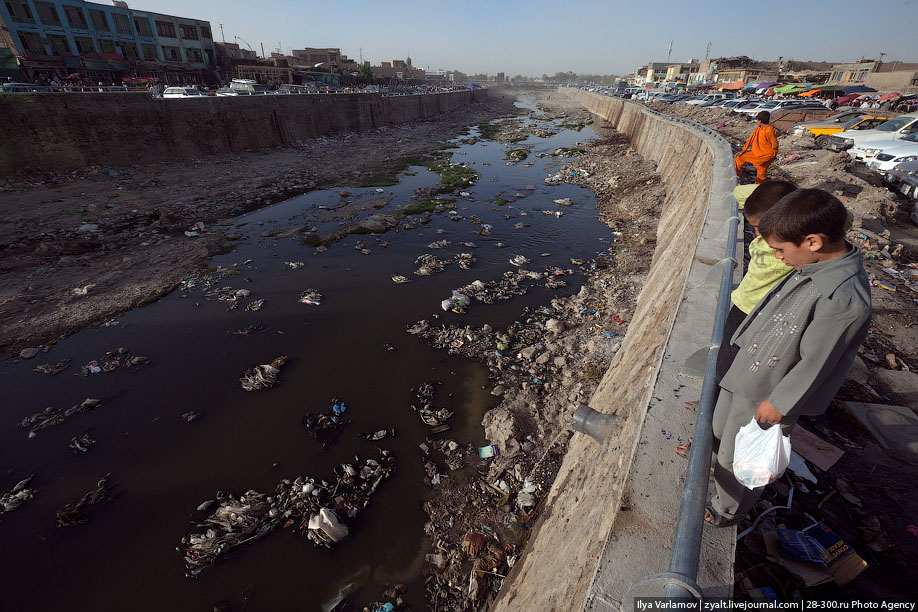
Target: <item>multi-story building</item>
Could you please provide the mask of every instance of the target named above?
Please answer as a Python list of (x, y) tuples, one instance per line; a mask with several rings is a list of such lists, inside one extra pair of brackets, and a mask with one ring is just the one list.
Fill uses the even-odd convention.
[(680, 63), (667, 66), (665, 78), (666, 82), (671, 83), (688, 83), (693, 75), (697, 74), (699, 67), (699, 62), (695, 59), (690, 59), (688, 63)]
[(854, 63), (838, 64), (832, 65), (829, 82), (845, 85), (862, 85), (873, 88), (880, 92), (897, 92), (907, 95), (918, 93), (918, 63), (906, 63), (897, 61), (888, 63), (877, 60), (861, 59)]
[(250, 62), (257, 60), (257, 53), (252, 50), (241, 48), (239, 44), (235, 43), (215, 42), (218, 59), (218, 63), (222, 66), (230, 65), (239, 61)]
[(172, 81), (216, 80), (212, 72), (217, 69), (215, 48), (209, 22), (163, 15), (129, 8), (125, 2), (115, 1), (110, 5), (72, 0), (7, 0), (0, 4), (0, 46), (9, 50), (5, 53), (14, 55), (23, 77), (29, 80), (60, 78), (75, 74), (94, 82), (117, 82), (126, 77), (152, 77)]

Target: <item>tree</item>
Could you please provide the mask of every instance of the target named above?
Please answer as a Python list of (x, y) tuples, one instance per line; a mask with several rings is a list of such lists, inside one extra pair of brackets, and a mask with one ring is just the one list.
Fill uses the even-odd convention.
[(372, 71), (369, 65), (364, 64), (359, 67), (358, 76), (358, 82), (365, 84), (372, 84), (374, 81), (374, 76)]

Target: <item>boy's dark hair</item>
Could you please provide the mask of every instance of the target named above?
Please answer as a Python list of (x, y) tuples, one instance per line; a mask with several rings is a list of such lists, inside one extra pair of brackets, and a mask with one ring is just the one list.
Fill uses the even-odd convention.
[(767, 179), (760, 184), (748, 197), (744, 205), (744, 210), (746, 218), (753, 217), (760, 217), (787, 195), (797, 189), (796, 185), (788, 181), (777, 179)]
[(808, 234), (824, 234), (831, 243), (844, 239), (847, 213), (843, 204), (831, 194), (819, 189), (797, 189), (784, 197), (761, 217), (758, 227), (760, 234), (764, 237), (772, 237), (783, 242), (790, 242), (799, 246)]
[(767, 111), (761, 111), (756, 115), (756, 119), (764, 124), (769, 124), (770, 118), (770, 113)]

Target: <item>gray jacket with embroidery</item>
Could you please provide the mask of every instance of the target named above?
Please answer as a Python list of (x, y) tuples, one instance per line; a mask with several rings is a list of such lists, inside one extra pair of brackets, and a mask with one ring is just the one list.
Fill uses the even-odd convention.
[(805, 265), (802, 270), (792, 273), (760, 302), (742, 323), (730, 342), (739, 347), (738, 355), (722, 380), (720, 387), (758, 404), (767, 398), (782, 415), (817, 415), (823, 413), (848, 374), (859, 347), (866, 337), (871, 317), (871, 300), (869, 284), (860, 249), (848, 244), (849, 249), (844, 255), (822, 262)]

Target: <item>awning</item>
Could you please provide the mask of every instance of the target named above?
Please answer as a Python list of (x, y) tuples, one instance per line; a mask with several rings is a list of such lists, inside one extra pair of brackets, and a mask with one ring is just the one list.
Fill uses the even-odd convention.
[(901, 93), (897, 92), (892, 92), (883, 95), (879, 97), (878, 101), (880, 101), (880, 102), (894, 98), (901, 97)]
[(746, 84), (742, 81), (735, 81), (737, 82), (715, 84), (716, 87), (721, 90), (737, 90), (742, 89)]
[(845, 87), (842, 91), (846, 94), (857, 93), (861, 93), (876, 92), (877, 90), (866, 86), (860, 85), (855, 86)]
[(809, 88), (807, 84), (799, 83), (792, 83), (774, 89), (776, 93), (784, 94), (795, 93), (805, 91)]
[(814, 95), (820, 92), (822, 90), (818, 89), (812, 89), (798, 94), (798, 97), (805, 97)]

